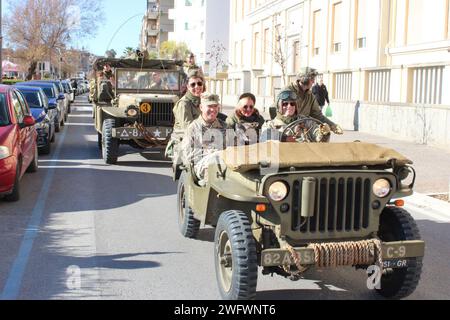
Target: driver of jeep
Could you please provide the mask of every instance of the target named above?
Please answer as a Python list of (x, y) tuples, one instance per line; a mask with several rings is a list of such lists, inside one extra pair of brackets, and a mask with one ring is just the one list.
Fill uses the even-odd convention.
[[(320, 124), (309, 118), (297, 114), (297, 103), (298, 97), (296, 92), (289, 89), (285, 89), (278, 94), (277, 101), (277, 115), (273, 120), (267, 121), (263, 126), (260, 141), (275, 140), (280, 140), (284, 142), (328, 142), (330, 138), (330, 134), (331, 130), (328, 124)], [(290, 124), (300, 119), (306, 119), (292, 129), (285, 132)], [(283, 132), (285, 133), (282, 138)]]
[(205, 185), (208, 179), (207, 170), (209, 165), (221, 160), (219, 153), (226, 148), (226, 123), (221, 120), (217, 117), (219, 113), (220, 105), (220, 100), (218, 95), (208, 93), (204, 93), (201, 97), (200, 107), (201, 115), (189, 125), (182, 143), (182, 149), (184, 153), (183, 157), (183, 161), (186, 166), (193, 166), (195, 174), (199, 180), (199, 185)]

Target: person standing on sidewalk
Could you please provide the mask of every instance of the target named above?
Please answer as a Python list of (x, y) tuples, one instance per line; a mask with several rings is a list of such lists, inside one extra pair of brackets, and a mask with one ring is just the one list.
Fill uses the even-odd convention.
[(329, 95), (326, 87), (324, 84), (322, 78), (320, 81), (320, 84), (318, 83), (315, 84), (312, 89), (312, 92), (316, 99), (318, 103), (322, 110), (325, 105), (325, 101), (329, 106), (330, 102), (329, 99)]
[(313, 85), (318, 74), (317, 70), (313, 68), (307, 67), (303, 68), (297, 76), (297, 81), (281, 91), (289, 90), (293, 91), (298, 95), (297, 102), (297, 114), (305, 116), (314, 118), (324, 123), (329, 125), (331, 129), (335, 134), (342, 135), (343, 133), (343, 129), (328, 118), (324, 116), (318, 103), (311, 91)]

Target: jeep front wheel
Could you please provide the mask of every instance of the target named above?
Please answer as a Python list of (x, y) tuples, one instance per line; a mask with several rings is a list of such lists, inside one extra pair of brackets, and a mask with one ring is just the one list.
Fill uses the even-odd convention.
[(186, 188), (185, 183), (186, 179), (186, 175), (184, 172), (179, 179), (177, 191), (178, 215), (178, 219), (179, 229), (182, 235), (187, 238), (196, 238), (200, 227), (200, 221), (195, 218), (192, 210), (189, 206), (189, 204), (186, 193)]
[(102, 152), (103, 158), (106, 164), (112, 165), (117, 163), (119, 144), (118, 139), (112, 136), (112, 131), (114, 127), (115, 129), (116, 121), (113, 119), (107, 119), (103, 121), (102, 140)]
[(258, 265), (257, 260), (256, 245), (253, 236), (250, 223), (246, 214), (241, 211), (232, 210), (222, 213), (217, 224), (215, 235), (215, 244), (214, 251), (216, 275), (218, 285), (220, 293), (223, 299), (228, 300), (247, 300), (254, 299), (256, 295)]
[[(410, 258), (408, 267), (397, 269), (384, 269), (381, 279), (381, 288), (376, 290), (380, 295), (386, 298), (395, 299), (399, 299), (404, 298), (412, 294), (416, 288), (420, 279), (422, 268), (422, 257)], [(383, 242), (416, 240), (422, 240), (417, 226), (412, 216), (406, 210), (396, 207), (386, 207), (383, 211), (380, 218), (380, 228), (378, 233), (379, 237)]]

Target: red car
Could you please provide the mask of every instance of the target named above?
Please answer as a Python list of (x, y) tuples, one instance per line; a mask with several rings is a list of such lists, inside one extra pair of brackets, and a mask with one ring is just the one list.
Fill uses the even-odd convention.
[(32, 172), (37, 171), (38, 152), (37, 143), (37, 133), (34, 126), (35, 121), (24, 98), (20, 92), (11, 86), (0, 85), (0, 196), (4, 196), (4, 199), (8, 201), (18, 201), (20, 196), (19, 187), (19, 183), (25, 171)]

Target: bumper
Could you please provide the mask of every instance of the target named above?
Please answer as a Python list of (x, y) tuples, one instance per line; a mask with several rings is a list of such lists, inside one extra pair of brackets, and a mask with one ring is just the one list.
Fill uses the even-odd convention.
[[(114, 128), (112, 131), (112, 136), (121, 140), (142, 139), (145, 137), (138, 129), (130, 127), (122, 127), (120, 128)], [(174, 128), (168, 127), (146, 127), (147, 134), (156, 139), (161, 141), (165, 141), (171, 134)]]
[[(409, 258), (423, 257), (425, 250), (425, 241), (415, 240), (413, 241), (388, 242), (382, 243), (382, 259), (385, 267), (390, 268), (399, 268), (407, 266)], [(266, 267), (272, 267), (284, 265), (294, 265), (293, 260), (288, 250), (278, 249), (268, 249), (261, 252), (261, 266)], [(311, 248), (294, 248), (300, 259), (302, 265), (309, 266), (315, 265), (316, 258), (314, 250)]]
[(0, 195), (8, 194), (11, 193), (12, 189), (13, 189), (16, 176), (16, 168), (17, 162), (15, 157), (11, 155), (11, 157), (4, 159), (0, 160)]

